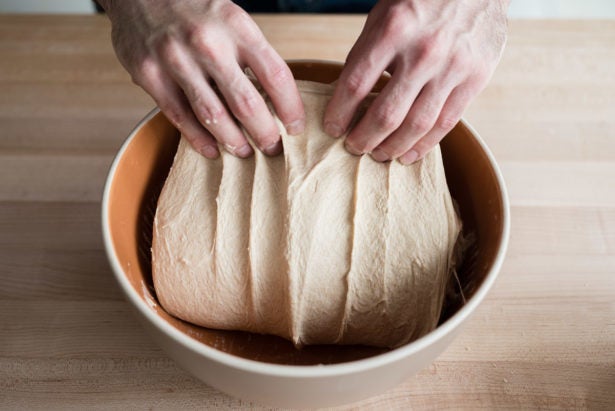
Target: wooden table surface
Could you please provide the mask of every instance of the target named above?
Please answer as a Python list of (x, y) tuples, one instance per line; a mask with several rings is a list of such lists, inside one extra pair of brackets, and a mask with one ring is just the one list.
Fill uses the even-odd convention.
[[(466, 116), (489, 144), (505, 174), (512, 206), (512, 232), (509, 251), (497, 284), (453, 345), (432, 365), (393, 390), (355, 405), (364, 409), (531, 408), (570, 408), (615, 409), (615, 46), (615, 21), (512, 21), (507, 50), (490, 86), (472, 105)], [(227, 396), (207, 386), (177, 367), (144, 333), (116, 285), (104, 254), (99, 219), (102, 187), (113, 156), (132, 127), (154, 106), (149, 97), (133, 85), (114, 57), (109, 39), (109, 25), (105, 17), (85, 16), (0, 16), (0, 409), (155, 409), (259, 407)], [(257, 21), (284, 58), (318, 58), (343, 60), (363, 24), (362, 16), (258, 17)]]

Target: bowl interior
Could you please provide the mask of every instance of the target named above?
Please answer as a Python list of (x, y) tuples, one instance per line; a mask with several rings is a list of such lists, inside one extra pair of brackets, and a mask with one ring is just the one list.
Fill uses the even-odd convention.
[[(106, 212), (113, 249), (125, 275), (136, 292), (157, 315), (188, 336), (217, 349), (244, 358), (273, 363), (293, 365), (328, 364), (345, 362), (373, 356), (387, 350), (380, 348), (361, 346), (309, 346), (297, 351), (290, 342), (278, 337), (259, 335), (243, 332), (212, 330), (190, 324), (167, 314), (157, 302), (151, 275), (151, 245), (152, 225), (157, 200), (172, 163), (179, 140), (179, 133), (159, 112), (140, 127), (124, 150), (111, 181)], [(463, 223), (464, 234), (473, 239), (458, 269), (459, 282), (466, 300), (470, 299), (487, 276), (496, 259), (504, 228), (504, 205), (501, 198), (501, 188), (488, 156), (470, 130), (460, 122), (441, 143), (447, 179), (452, 196), (456, 200)], [(338, 63), (316, 62), (291, 62), (290, 66), (297, 79), (331, 82), (338, 78), (341, 68)], [(451, 317), (462, 305), (461, 299), (452, 294), (447, 300), (440, 320), (441, 324)], [(379, 88), (387, 81), (384, 77), (375, 89)]]

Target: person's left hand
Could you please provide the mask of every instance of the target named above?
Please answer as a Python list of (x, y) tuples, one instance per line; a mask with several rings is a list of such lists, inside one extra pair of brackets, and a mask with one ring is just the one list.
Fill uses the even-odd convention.
[(506, 39), (506, 12), (508, 0), (381, 0), (369, 14), (364, 29), (350, 53), (324, 117), (324, 128), (328, 134), (338, 138), (346, 133), (357, 110), (384, 71), (388, 71), (392, 77), (348, 135), (345, 142), (347, 150), (354, 154), (370, 153), (376, 161), (398, 160), (404, 164), (410, 164), (426, 155), (457, 123), (471, 101), (486, 85), (497, 65)]

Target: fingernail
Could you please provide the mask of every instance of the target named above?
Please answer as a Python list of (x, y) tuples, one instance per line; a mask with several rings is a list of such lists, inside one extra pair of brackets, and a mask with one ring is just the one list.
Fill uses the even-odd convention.
[(200, 152), (203, 156), (209, 159), (214, 159), (218, 158), (219, 154), (219, 152), (217, 148), (213, 146), (207, 145), (205, 145), (201, 147)]
[(262, 150), (266, 155), (271, 156), (275, 156), (281, 153), (283, 148), (281, 139), (276, 142), (266, 147)]
[(300, 134), (304, 131), (305, 125), (305, 119), (299, 119), (294, 121), (287, 125), (286, 126), (287, 133), (291, 135), (296, 135)]
[(324, 125), (324, 129), (327, 134), (333, 137), (339, 137), (343, 135), (344, 131), (340, 126), (334, 123), (328, 122), (327, 121)]
[(346, 141), (345, 146), (346, 150), (350, 153), (358, 156), (363, 154), (363, 152), (353, 147)]
[(239, 157), (244, 158), (251, 156), (253, 154), (253, 150), (249, 144), (247, 144), (235, 150), (233, 153)]
[(404, 165), (409, 165), (413, 163), (417, 160), (419, 156), (417, 152), (413, 150), (410, 150), (399, 158), (399, 162)]
[(390, 160), (390, 158), (388, 154), (383, 150), (379, 148), (376, 148), (376, 149), (372, 151), (371, 155), (374, 160), (378, 162), (385, 162)]

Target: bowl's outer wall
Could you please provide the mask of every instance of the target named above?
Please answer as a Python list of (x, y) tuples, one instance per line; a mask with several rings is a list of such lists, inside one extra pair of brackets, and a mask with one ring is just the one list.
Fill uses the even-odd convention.
[(148, 333), (160, 347), (184, 369), (207, 384), (235, 397), (273, 407), (290, 408), (314, 408), (338, 406), (362, 400), (379, 394), (398, 385), (428, 365), (443, 352), (454, 339), (460, 328), (456, 327), (453, 332), (447, 334), (442, 338), (399, 361), (348, 374), (316, 377), (293, 377), (270, 375), (230, 367), (179, 344), (167, 334), (147, 321), (142, 321)]

